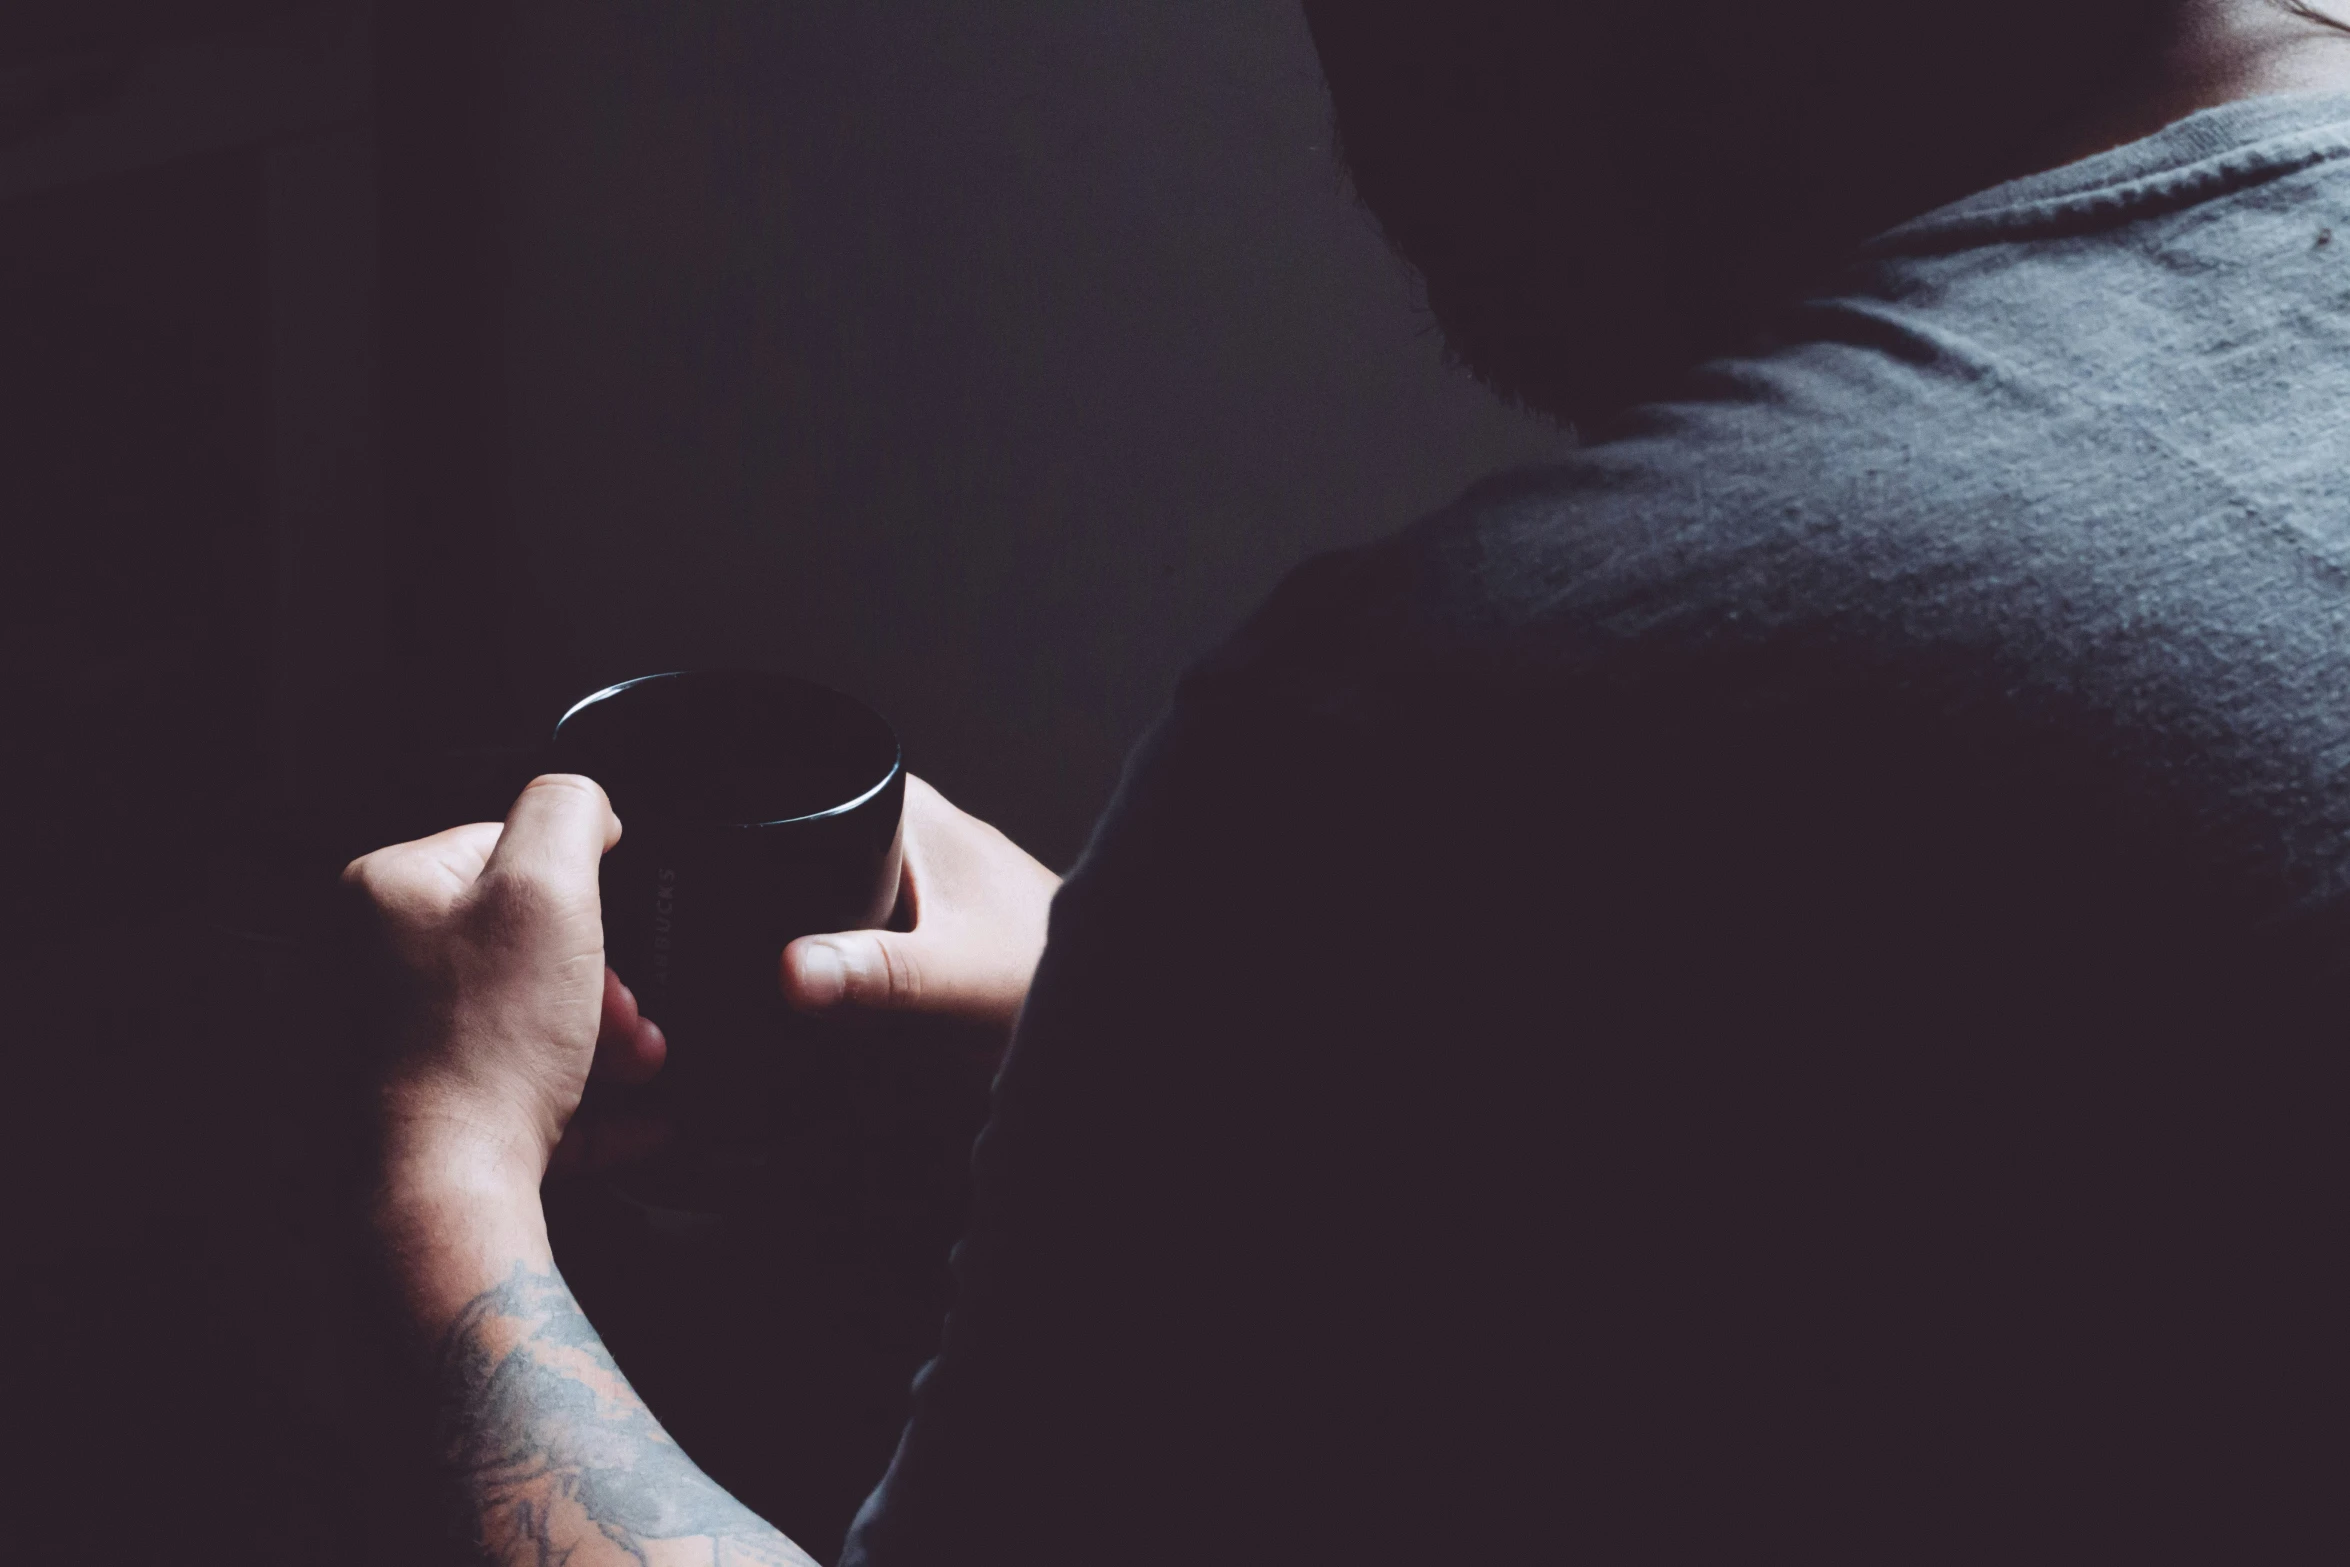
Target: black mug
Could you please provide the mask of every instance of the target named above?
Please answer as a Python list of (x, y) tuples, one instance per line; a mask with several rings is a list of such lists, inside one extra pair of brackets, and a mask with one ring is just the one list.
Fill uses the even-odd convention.
[(885, 719), (854, 699), (802, 679), (756, 671), (684, 671), (647, 676), (603, 689), (575, 704), (557, 724), (551, 754), (553, 769), (587, 775), (603, 785), (623, 825), (622, 839), (602, 862), (601, 889), (607, 960), (670, 1041), (656, 1095), (679, 1133), (669, 1153), (625, 1182), (648, 1203), (696, 1211), (724, 1211), (808, 1106), (792, 1085), (806, 1075), (812, 1035), (780, 997), (779, 954), (799, 935), (885, 926), (899, 891), (904, 773), (898, 738)]

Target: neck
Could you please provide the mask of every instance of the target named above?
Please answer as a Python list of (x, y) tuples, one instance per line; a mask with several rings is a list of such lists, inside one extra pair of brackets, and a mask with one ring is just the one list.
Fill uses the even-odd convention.
[(2195, 112), (2245, 98), (2286, 93), (2350, 90), (2350, 32), (2327, 24), (2328, 18), (2350, 23), (2350, 0), (2312, 0), (2301, 15), (2284, 0), (2178, 0), (2160, 45), (2103, 100), (2064, 125), (2035, 150), (2033, 168), (2050, 168), (2136, 140)]

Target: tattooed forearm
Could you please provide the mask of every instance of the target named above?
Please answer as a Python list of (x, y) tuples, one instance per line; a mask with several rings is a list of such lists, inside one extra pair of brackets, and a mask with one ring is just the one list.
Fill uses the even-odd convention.
[(804, 1553), (703, 1474), (668, 1436), (632, 1391), (557, 1272), (517, 1265), (505, 1282), (473, 1298), (450, 1328), (441, 1351), (441, 1448), (477, 1562), (598, 1567), (605, 1563), (761, 1567), (810, 1563)]

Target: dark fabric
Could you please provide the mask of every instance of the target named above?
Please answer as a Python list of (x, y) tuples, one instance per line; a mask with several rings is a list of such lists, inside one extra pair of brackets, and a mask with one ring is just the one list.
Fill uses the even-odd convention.
[(2345, 922), (2350, 897), (2350, 98), (2234, 104), (2097, 159), (1990, 192), (1888, 234), (1763, 343), (1555, 467), (1496, 479), (1391, 541), (1310, 563), (1184, 684), (1055, 907), (1051, 942), (978, 1154), (978, 1194), (944, 1349), (847, 1554), (856, 1563), (2111, 1560), (2313, 1542), (2331, 1495), (2339, 1387)]

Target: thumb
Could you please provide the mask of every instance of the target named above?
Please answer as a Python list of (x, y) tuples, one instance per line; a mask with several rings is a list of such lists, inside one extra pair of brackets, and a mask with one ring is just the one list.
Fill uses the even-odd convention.
[(532, 779), (515, 801), (483, 871), (485, 877), (517, 877), (560, 892), (594, 890), (601, 856), (618, 841), (622, 828), (601, 787), (588, 777), (569, 774), (548, 774)]
[(801, 1012), (824, 1012), (839, 1008), (908, 1011), (920, 1007), (930, 979), (922, 943), (911, 935), (882, 931), (855, 931), (796, 939), (782, 956), (782, 985), (787, 1001)]

